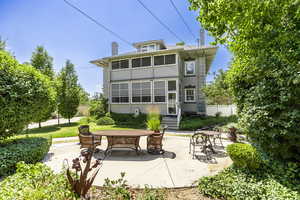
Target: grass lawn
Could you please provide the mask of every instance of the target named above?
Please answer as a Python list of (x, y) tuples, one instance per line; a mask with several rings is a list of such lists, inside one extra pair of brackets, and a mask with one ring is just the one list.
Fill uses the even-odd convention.
[[(50, 135), (54, 138), (72, 137), (78, 135), (78, 127), (80, 126), (79, 122), (73, 122), (75, 123), (67, 124), (55, 125), (51, 126), (47, 126), (40, 128), (29, 129), (27, 134), (25, 130), (23, 134), (16, 136), (17, 137), (23, 137), (27, 135), (32, 136), (39, 136)], [(122, 130), (135, 129), (131, 127), (126, 127), (114, 125), (108, 125), (102, 126), (98, 125), (95, 123), (89, 123), (91, 132), (99, 130)]]

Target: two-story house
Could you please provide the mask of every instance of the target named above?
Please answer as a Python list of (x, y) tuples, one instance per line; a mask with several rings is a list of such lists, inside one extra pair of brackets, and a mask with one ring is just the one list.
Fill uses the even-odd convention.
[(163, 121), (173, 128), (178, 128), (181, 114), (186, 113), (200, 114), (205, 115), (206, 111), (205, 106), (205, 98), (200, 88), (205, 84), (206, 76), (217, 50), (216, 46), (203, 46), (178, 45), (170, 46), (165, 44), (163, 40), (153, 40), (149, 41), (134, 43), (135, 51), (118, 55), (118, 43), (112, 42), (112, 56), (90, 61), (94, 64), (103, 67), (103, 95), (109, 99), (109, 111), (119, 113), (147, 113), (150, 106), (156, 106), (164, 117)]

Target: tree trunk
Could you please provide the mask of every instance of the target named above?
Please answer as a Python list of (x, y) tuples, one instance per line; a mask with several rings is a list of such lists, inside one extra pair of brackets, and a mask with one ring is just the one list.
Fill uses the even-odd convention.
[(39, 122), (39, 128), (41, 128), (41, 122), (39, 120), (38, 124)]
[(58, 121), (58, 125), (60, 125), (60, 121), (59, 114), (58, 112), (57, 117)]
[(70, 118), (68, 118), (69, 123), (70, 125)]

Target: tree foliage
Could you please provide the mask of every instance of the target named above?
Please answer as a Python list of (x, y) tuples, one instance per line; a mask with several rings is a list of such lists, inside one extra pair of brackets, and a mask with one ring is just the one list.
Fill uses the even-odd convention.
[(3, 50), (5, 50), (6, 46), (6, 41), (2, 40), (0, 36), (0, 51)]
[(36, 119), (36, 115), (43, 107), (49, 105), (55, 97), (55, 92), (48, 77), (43, 75), (31, 66), (23, 65), (19, 64), (10, 54), (4, 51), (0, 51), (0, 139), (6, 138), (23, 130), (25, 126)]
[(233, 103), (232, 101), (232, 97), (229, 90), (228, 85), (225, 80), (226, 76), (226, 71), (223, 71), (221, 68), (215, 75), (213, 81), (205, 86), (204, 86), (202, 90), (206, 97), (206, 100), (207, 104), (218, 105), (229, 105)]
[[(43, 46), (38, 46), (32, 54), (31, 61), (31, 65), (38, 70), (43, 74), (49, 77), (52, 82), (52, 87), (55, 88), (54, 75), (55, 74), (53, 68), (53, 59), (52, 57), (48, 55), (48, 53)], [(53, 98), (51, 103), (47, 105), (41, 105), (42, 109), (40, 109), (40, 111), (36, 113), (36, 118), (35, 122), (40, 122), (38, 123), (48, 120), (51, 116), (51, 114), (55, 111), (57, 106), (56, 103), (56, 98)]]
[(263, 150), (276, 158), (287, 160), (300, 161), (300, 131), (299, 127), (300, 121), (300, 0), (239, 0), (235, 1), (217, 0), (190, 0), (191, 8), (196, 10), (200, 8), (200, 13), (198, 19), (207, 30), (216, 38), (216, 42), (227, 44), (234, 55), (234, 59), (231, 65), (227, 79), (231, 90), (232, 91), (239, 110), (240, 124), (245, 130), (253, 141)]
[(79, 105), (80, 101), (80, 88), (78, 82), (78, 78), (75, 71), (74, 66), (70, 61), (71, 60), (67, 60), (66, 63), (65, 67), (63, 67), (58, 77), (58, 84), (57, 88), (58, 96), (58, 108), (59, 114), (60, 114), (65, 118), (69, 119), (69, 123), (72, 117), (74, 117), (77, 112), (77, 109)]
[(102, 94), (98, 93), (96, 93), (92, 98), (90, 101), (90, 107), (89, 112), (91, 116), (95, 116), (97, 120), (98, 119), (105, 116), (105, 115), (108, 111), (108, 101)]

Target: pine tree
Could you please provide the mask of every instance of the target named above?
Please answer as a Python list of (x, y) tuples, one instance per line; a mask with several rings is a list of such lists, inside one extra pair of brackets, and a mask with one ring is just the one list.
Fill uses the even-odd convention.
[[(38, 70), (43, 74), (49, 77), (52, 82), (53, 88), (54, 86), (54, 76), (53, 63), (53, 59), (44, 48), (43, 46), (37, 46), (35, 50), (32, 54), (32, 56), (30, 62), (31, 65)], [(51, 116), (51, 114), (55, 111), (56, 107), (56, 103), (54, 100), (49, 106), (45, 107), (36, 115), (36, 119), (35, 121), (39, 123), (39, 127), (41, 127), (41, 122), (48, 120)]]
[(68, 119), (70, 124), (70, 119), (76, 115), (78, 106), (79, 106), (80, 101), (80, 88), (78, 83), (78, 79), (74, 66), (70, 61), (71, 60), (67, 60), (66, 63), (65, 67), (63, 67), (58, 77), (58, 110), (59, 112), (63, 117)]

